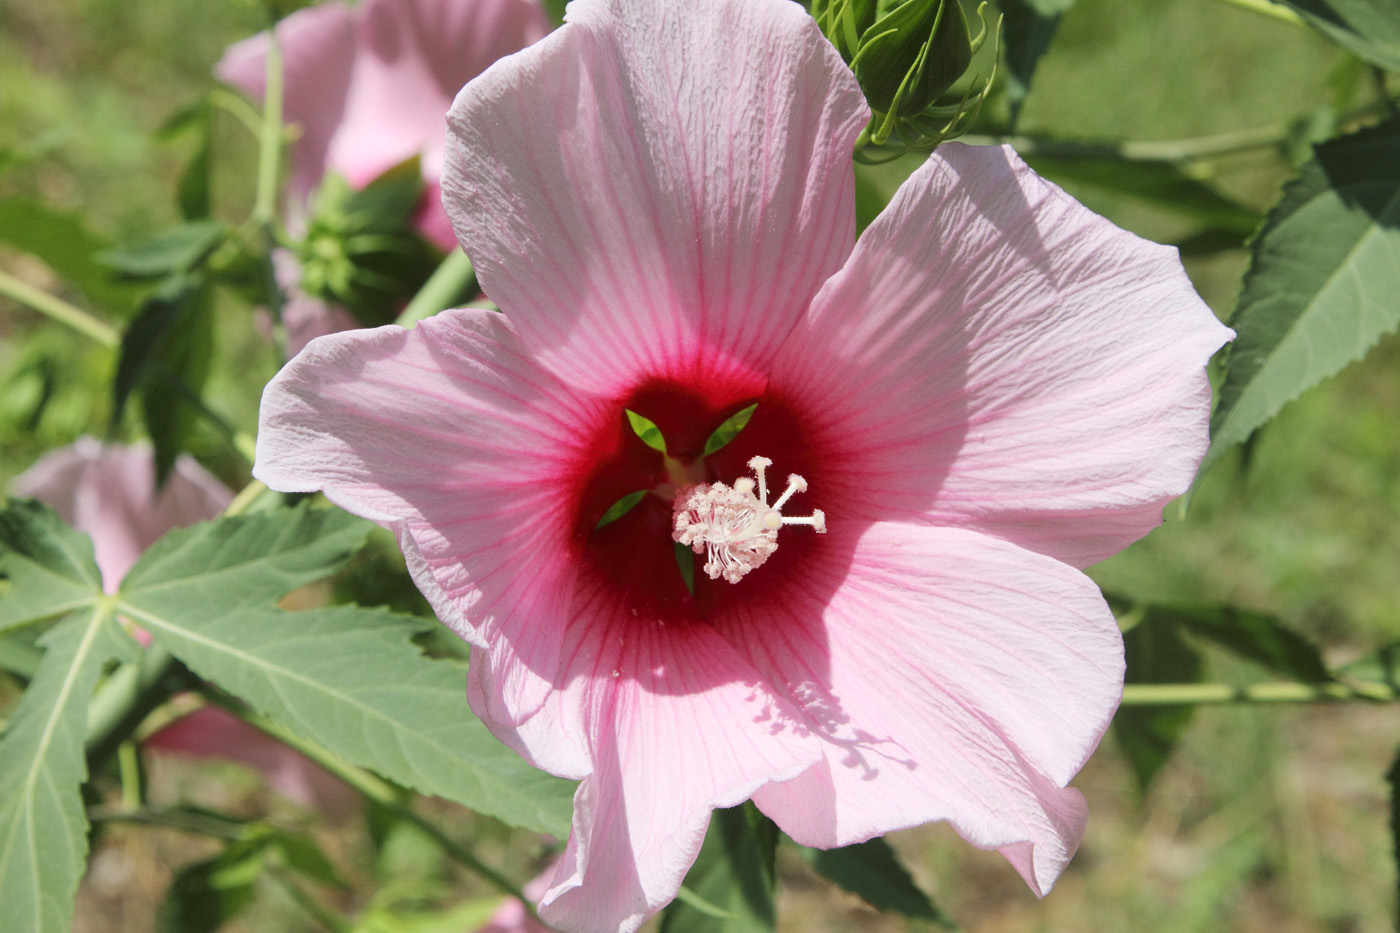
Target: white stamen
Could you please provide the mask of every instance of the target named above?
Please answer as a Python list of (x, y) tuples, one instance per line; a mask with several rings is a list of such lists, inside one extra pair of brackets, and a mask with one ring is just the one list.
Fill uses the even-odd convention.
[(773, 461), (763, 457), (753, 457), (747, 465), (755, 472), (758, 495), (754, 495), (755, 481), (747, 477), (737, 478), (732, 486), (719, 482), (688, 487), (678, 493), (674, 509), (674, 540), (708, 556), (703, 568), (710, 578), (736, 583), (749, 572), (764, 563), (777, 547), (777, 531), (784, 525), (807, 525), (819, 534), (826, 531), (824, 513), (819, 510), (806, 517), (782, 516), (781, 509), (793, 495), (808, 489), (805, 479), (795, 474), (788, 476), (788, 488), (771, 507), (767, 502), (766, 469)]
[(790, 474), (788, 478), (788, 487), (778, 500), (773, 505), (773, 509), (780, 510), (795, 492), (805, 492), (807, 488), (807, 483), (801, 476), (794, 474)]
[(748, 461), (747, 466), (756, 473), (759, 492), (758, 501), (766, 507), (767, 503), (767, 493), (765, 473), (765, 468), (771, 465), (773, 461), (761, 456), (755, 456)]

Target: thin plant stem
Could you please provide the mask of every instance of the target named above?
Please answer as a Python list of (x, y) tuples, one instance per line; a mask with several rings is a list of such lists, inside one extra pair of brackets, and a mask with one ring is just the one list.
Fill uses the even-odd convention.
[(34, 287), (0, 269), (0, 293), (71, 328), (104, 346), (113, 349), (120, 345), (121, 337), (118, 331), (75, 305)]
[(448, 308), (462, 294), (475, 286), (476, 276), (471, 260), (458, 248), (449, 253), (395, 321), (401, 326), (412, 327), (416, 322)]
[(300, 753), (343, 781), (363, 796), (427, 833), (446, 854), (502, 892), (520, 900), (533, 916), (534, 908), (517, 885), (499, 872), (479, 860), (472, 852), (443, 833), (438, 827), (405, 804), (394, 787), (371, 772), (349, 763), (317, 744), (304, 739), (272, 720), (245, 707), (217, 689), (205, 686), (202, 691), (209, 702), (230, 712), (245, 722)]
[(1391, 702), (1400, 700), (1400, 688), (1388, 684), (1372, 682), (1352, 684), (1336, 682), (1323, 683), (1267, 682), (1245, 685), (1235, 685), (1216, 683), (1188, 684), (1125, 684), (1122, 706), (1181, 706), (1247, 704), (1330, 703), (1353, 701)]
[(136, 823), (171, 828), (233, 842), (243, 837), (243, 826), (235, 821), (221, 819), (211, 815), (183, 810), (172, 810), (148, 807), (126, 808), (94, 807), (87, 810), (88, 819), (94, 823), (119, 822)]
[(267, 874), (287, 891), (295, 902), (325, 928), (335, 933), (350, 933), (354, 928), (348, 919), (334, 911), (306, 891), (292, 879), (280, 872), (273, 870)]
[(1021, 155), (1030, 157), (1119, 159), (1124, 161), (1187, 162), (1259, 149), (1277, 147), (1287, 141), (1291, 129), (1283, 123), (1202, 137), (1161, 141), (1071, 141), (1028, 136), (989, 136), (965, 135), (961, 141), (975, 145), (1009, 144)]
[(254, 215), (266, 231), (270, 231), (277, 214), (277, 197), (283, 135), (282, 117), (283, 97), (283, 71), (280, 45), (275, 29), (269, 29), (267, 34), (264, 101), (260, 136), (258, 172)]
[(257, 480), (251, 480), (234, 498), (223, 514), (224, 516), (235, 515), (250, 510), (251, 506), (269, 490), (264, 484)]
[(262, 116), (241, 96), (222, 88), (216, 88), (209, 93), (209, 99), (212, 104), (228, 112), (247, 128), (255, 136), (261, 139), (262, 121)]
[(1292, 10), (1270, 0), (1221, 0), (1221, 2), (1298, 26), (1307, 26), (1306, 21)]
[[(991, 145), (1010, 144), (1021, 156), (1068, 159), (1114, 159), (1125, 161), (1188, 163), (1264, 149), (1278, 148), (1287, 144), (1295, 129), (1287, 124), (1274, 124), (1206, 136), (1161, 141), (1111, 140), (1068, 140), (1026, 135), (1009, 135), (999, 136), (970, 134), (960, 137), (961, 141), (973, 145)], [(1338, 121), (1343, 124), (1379, 115), (1383, 116), (1393, 112), (1398, 104), (1396, 99), (1383, 93), (1377, 100), (1339, 115)]]

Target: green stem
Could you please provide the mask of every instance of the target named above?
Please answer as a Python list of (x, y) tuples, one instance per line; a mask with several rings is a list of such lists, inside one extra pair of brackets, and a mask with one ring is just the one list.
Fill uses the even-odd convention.
[(1231, 6), (1270, 17), (1282, 22), (1287, 22), (1304, 27), (1309, 24), (1300, 16), (1288, 8), (1271, 0), (1221, 0), (1221, 3), (1227, 3)]
[(72, 304), (31, 286), (0, 269), (0, 293), (73, 329), (106, 347), (114, 349), (120, 345), (121, 335), (112, 327)]
[(89, 705), (86, 756), (90, 773), (94, 773), (105, 765), (143, 720), (176, 693), (192, 684), (186, 672), (165, 649), (153, 643), (144, 651), (140, 662), (122, 665), (100, 684)]
[(475, 287), (476, 277), (474, 268), (470, 260), (461, 249), (457, 247), (446, 257), (396, 320), (400, 326), (411, 327), (418, 321), (451, 307), (463, 294)]
[(304, 739), (274, 721), (251, 710), (215, 688), (206, 686), (202, 691), (208, 701), (223, 708), (268, 735), (298, 752), (340, 779), (359, 793), (398, 817), (411, 823), (430, 836), (445, 853), (504, 893), (519, 899), (533, 915), (534, 908), (518, 885), (491, 867), (483, 863), (470, 851), (446, 835), (432, 822), (417, 813), (401, 799), (395, 787), (369, 771), (350, 764), (319, 745)]
[(1393, 702), (1400, 699), (1400, 688), (1386, 684), (1371, 682), (1351, 684), (1336, 682), (1311, 684), (1292, 682), (1267, 682), (1245, 685), (1236, 685), (1212, 683), (1198, 684), (1129, 684), (1124, 687), (1122, 706), (1157, 706), (1304, 703), (1325, 703), (1363, 700), (1379, 702)]
[(1276, 147), (1287, 141), (1290, 131), (1288, 126), (1279, 124), (1208, 136), (1166, 141), (1074, 141), (1025, 136), (963, 136), (962, 141), (974, 145), (1010, 144), (1020, 154), (1026, 157), (1077, 159), (1083, 158), (1157, 162), (1186, 162), (1257, 149)]
[(279, 172), (283, 135), (282, 117), (283, 95), (283, 72), (280, 46), (275, 29), (269, 29), (267, 35), (264, 102), (260, 138), (258, 173), (254, 215), (268, 232), (276, 218)]
[(145, 807), (130, 809), (116, 809), (108, 807), (93, 807), (86, 812), (89, 820), (95, 824), (105, 822), (125, 822), (161, 826), (233, 842), (243, 838), (244, 828), (240, 823), (223, 819), (210, 815), (187, 811)]
[(268, 871), (269, 876), (283, 887), (297, 904), (325, 928), (335, 933), (350, 933), (355, 928), (347, 919), (329, 908), (307, 892), (290, 878), (278, 871)]
[(234, 116), (256, 137), (261, 138), (262, 126), (262, 116), (243, 97), (222, 88), (216, 88), (209, 93), (209, 102)]
[(1285, 22), (1300, 26), (1307, 26), (1306, 22), (1296, 13), (1288, 8), (1268, 0), (1220, 0), (1222, 2)]

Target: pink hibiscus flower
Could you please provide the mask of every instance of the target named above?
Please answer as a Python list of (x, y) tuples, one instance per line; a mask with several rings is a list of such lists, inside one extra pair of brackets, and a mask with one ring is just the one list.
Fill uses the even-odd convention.
[[(357, 189), (413, 155), (419, 155), (427, 189), (416, 222), (423, 235), (446, 251), (458, 244), (441, 203), (440, 186), (445, 140), (445, 114), (458, 90), (492, 63), (546, 35), (550, 27), (538, 0), (365, 0), (355, 7), (335, 1), (301, 9), (279, 22), (276, 31), (284, 55), (284, 119), (301, 132), (291, 148), (289, 203), (294, 227), (302, 221), (309, 199), (327, 171), (338, 172)], [(278, 279), (289, 295), (283, 310), (289, 355), (294, 355), (312, 338), (357, 326), (349, 312), (298, 291), (299, 274), (291, 255), (279, 256)], [(218, 77), (260, 100), (264, 94), (267, 34), (258, 34), (230, 47), (214, 70)]]
[[(255, 475), (277, 490), (322, 491), (335, 503), (395, 530), (415, 579), (442, 619), (475, 646), (467, 687), (472, 706), (499, 737), (541, 769), (580, 780), (569, 846), (540, 907), (546, 922), (570, 930), (633, 929), (674, 896), (701, 843), (712, 809), (750, 799), (798, 843), (829, 848), (941, 819), (976, 846), (1001, 851), (1037, 894), (1048, 891), (1081, 840), (1087, 808), (1069, 782), (1096, 746), (1122, 694), (1122, 643), (1112, 615), (1080, 567), (1112, 554), (1159, 524), (1161, 506), (1186, 489), (1204, 451), (1210, 392), (1203, 364), (1229, 335), (1194, 294), (1174, 252), (1117, 229), (1035, 175), (1008, 149), (946, 145), (912, 176), (856, 244), (851, 149), (869, 114), (854, 78), (799, 5), (779, 0), (576, 0), (564, 28), (467, 85), (451, 110), (444, 201), (485, 288), (504, 312), (447, 311), (409, 331), (390, 327), (320, 338), (271, 382), (263, 398)], [(715, 427), (755, 402), (752, 421), (726, 448), (706, 454)], [(665, 436), (666, 455), (639, 441), (625, 411), (650, 418)], [(676, 564), (680, 537), (702, 552), (691, 592)], [(634, 490), (645, 492), (636, 508), (600, 528), (600, 516)]]
[[(67, 524), (90, 535), (105, 590), (113, 593), (140, 554), (168, 531), (216, 517), (229, 505), (233, 493), (188, 455), (181, 455), (158, 497), (154, 493), (155, 464), (151, 448), (105, 445), (85, 436), (71, 446), (48, 453), (11, 484), (12, 494), (36, 498), (50, 505)], [(267, 775), (269, 785), (303, 806), (316, 805), (335, 813), (345, 810), (354, 798), (350, 788), (299, 754), (250, 727), (222, 709), (205, 706), (147, 738), (146, 747), (201, 757), (216, 757), (245, 764)], [(145, 646), (151, 639), (146, 632), (137, 630), (136, 637)]]

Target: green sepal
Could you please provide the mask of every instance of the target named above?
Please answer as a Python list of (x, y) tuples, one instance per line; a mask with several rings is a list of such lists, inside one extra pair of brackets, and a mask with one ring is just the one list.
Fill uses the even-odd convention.
[(390, 168), (359, 191), (351, 188), (344, 178), (332, 172), (326, 175), (314, 198), (312, 213), (305, 235), (295, 246), (301, 270), (297, 288), (307, 295), (347, 309), (364, 325), (372, 326), (393, 322), (400, 305), (414, 296), (437, 266), (435, 252), (417, 233), (412, 225), (424, 191), (419, 162), (416, 156)]
[(904, 0), (898, 3), (880, 4), (879, 16), (863, 35), (852, 68), (873, 110), (903, 118), (920, 113), (950, 88), (969, 68), (973, 54), (972, 40), (959, 0)]

